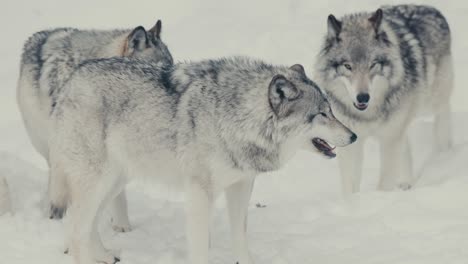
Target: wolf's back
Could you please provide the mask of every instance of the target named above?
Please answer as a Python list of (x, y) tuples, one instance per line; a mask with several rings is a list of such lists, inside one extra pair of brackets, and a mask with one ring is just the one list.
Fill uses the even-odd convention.
[(434, 7), (421, 5), (398, 5), (396, 6), (387, 6), (383, 7), (384, 12), (392, 26), (403, 38), (410, 38), (404, 34), (412, 33), (419, 41), (419, 45), (423, 48), (426, 55), (432, 55), (437, 59), (445, 55), (450, 54), (451, 38), (449, 25), (446, 19), (440, 11)]

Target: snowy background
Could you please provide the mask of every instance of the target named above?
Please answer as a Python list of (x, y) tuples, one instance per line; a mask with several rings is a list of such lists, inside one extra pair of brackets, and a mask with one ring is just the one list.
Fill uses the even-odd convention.
[[(468, 264), (468, 103), (468, 89), (464, 82), (468, 80), (468, 37), (465, 29), (468, 24), (468, 1), (418, 1), (436, 6), (445, 14), (452, 28), (456, 76), (453, 100), (455, 148), (447, 153), (432, 154), (432, 119), (421, 119), (411, 126), (411, 138), (415, 163), (415, 173), (419, 178), (416, 188), (410, 191), (381, 192), (375, 191), (378, 169), (378, 146), (370, 142), (367, 147), (362, 192), (347, 200), (341, 199), (337, 160), (327, 161), (313, 154), (302, 152), (280, 172), (259, 176), (251, 203), (248, 229), (251, 250), (256, 264), (310, 263), (350, 264)], [(314, 1), (308, 0), (286, 1), (117, 1), (1, 0), (0, 21), (3, 27), (0, 50), (0, 176), (9, 182), (14, 214), (0, 215), (0, 263), (19, 264), (28, 263), (72, 263), (71, 257), (63, 254), (62, 222), (47, 220), (44, 208), (47, 174), (46, 165), (29, 143), (16, 106), (15, 92), (19, 69), (19, 58), (23, 43), (33, 32), (46, 28), (65, 26), (84, 28), (132, 28), (138, 25), (151, 27), (159, 17), (163, 20), (163, 38), (177, 61), (236, 55), (254, 56), (276, 64), (302, 63), (310, 75), (318, 49), (326, 29), (326, 16), (331, 13), (339, 16), (349, 12), (375, 10), (379, 5), (402, 3), (402, 1)], [(138, 182), (128, 186), (130, 217), (134, 230), (130, 233), (116, 234), (104, 222), (102, 229), (104, 244), (113, 249), (121, 249), (122, 264), (162, 264), (183, 263), (186, 256), (182, 197), (157, 185)], [(224, 201), (220, 199), (213, 220), (212, 263), (233, 263), (230, 247), (229, 233)], [(267, 206), (258, 209), (257, 203)]]

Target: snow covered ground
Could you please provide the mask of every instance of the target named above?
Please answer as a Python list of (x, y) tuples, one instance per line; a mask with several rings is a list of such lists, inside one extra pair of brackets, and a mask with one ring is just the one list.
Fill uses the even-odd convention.
[[(455, 149), (436, 155), (431, 152), (432, 136), (430, 119), (423, 119), (414, 123), (411, 129), (411, 140), (415, 162), (415, 173), (420, 179), (412, 191), (381, 192), (375, 191), (378, 169), (378, 146), (370, 142), (367, 147), (362, 192), (347, 200), (343, 200), (340, 195), (339, 177), (336, 160), (328, 161), (309, 153), (301, 152), (282, 171), (258, 177), (250, 209), (248, 230), (251, 249), (255, 263), (282, 264), (287, 263), (432, 264), (468, 264), (468, 103), (468, 91), (465, 84), (468, 67), (468, 38), (466, 32), (468, 5), (466, 1), (424, 1), (423, 3), (435, 5), (445, 13), (452, 27), (456, 74), (455, 91), (453, 102), (454, 116)], [(192, 60), (242, 54), (257, 57), (276, 64), (302, 63), (310, 74), (326, 25), (326, 16), (330, 13), (341, 15), (347, 12), (376, 9), (380, 4), (395, 4), (403, 1), (309, 1), (305, 0), (287, 1), (97, 1), (20, 0), (2, 2), (0, 21), (4, 28), (0, 53), (0, 76), (2, 87), (0, 91), (0, 178), (6, 178), (10, 189), (13, 212), (0, 216), (0, 263), (18, 264), (33, 263), (43, 264), (72, 263), (71, 257), (63, 254), (63, 224), (46, 218), (44, 207), (47, 173), (44, 161), (34, 151), (27, 138), (16, 107), (15, 92), (20, 52), (24, 39), (39, 29), (61, 26), (88, 28), (132, 27), (140, 24), (149, 27), (159, 18), (163, 18), (163, 37), (177, 60)], [(124, 234), (116, 234), (103, 222), (102, 229), (104, 244), (113, 249), (121, 249), (122, 264), (172, 264), (185, 263), (184, 219), (182, 197), (154, 184), (135, 182), (128, 187), (130, 215), (134, 230)], [(213, 221), (212, 263), (233, 263), (230, 247), (229, 232), (224, 202), (220, 199)]]

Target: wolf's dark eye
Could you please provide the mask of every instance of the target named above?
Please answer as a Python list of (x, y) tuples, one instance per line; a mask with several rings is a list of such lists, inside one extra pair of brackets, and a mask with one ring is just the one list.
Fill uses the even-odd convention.
[(375, 68), (376, 66), (380, 66), (382, 64), (379, 62), (374, 62), (370, 67), (371, 70)]
[(321, 116), (326, 118), (327, 116), (327, 114), (322, 112), (323, 113), (320, 113)]
[(347, 63), (344, 63), (343, 65), (347, 70), (351, 71), (352, 69), (351, 65)]

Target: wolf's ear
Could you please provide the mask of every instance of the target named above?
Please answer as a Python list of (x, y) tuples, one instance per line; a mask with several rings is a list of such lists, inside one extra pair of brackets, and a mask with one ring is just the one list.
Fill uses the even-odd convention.
[(380, 28), (382, 21), (383, 17), (383, 13), (382, 9), (379, 8), (372, 16), (368, 19), (369, 21), (372, 25), (376, 33), (378, 34), (379, 30), (380, 32)]
[(342, 27), (342, 22), (338, 21), (334, 15), (330, 14), (328, 17), (328, 23), (327, 21), (328, 27), (328, 38), (337, 38), (341, 31)]
[(294, 84), (288, 80), (283, 75), (279, 74), (273, 77), (269, 85), (269, 102), (272, 109), (278, 117), (282, 117), (288, 115), (290, 111), (291, 102), (299, 98), (301, 94)]
[(303, 76), (306, 76), (305, 70), (303, 66), (300, 64), (294, 64), (294, 65), (290, 67), (290, 69), (295, 71)]
[(146, 48), (148, 43), (148, 40), (146, 31), (143, 26), (138, 26), (130, 33), (127, 39), (127, 48), (130, 53), (136, 50), (142, 50)]
[(149, 31), (154, 38), (156, 39), (160, 39), (161, 32), (162, 28), (162, 24), (161, 20), (158, 20), (156, 23)]

